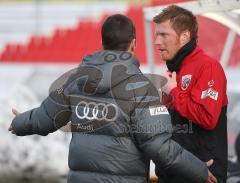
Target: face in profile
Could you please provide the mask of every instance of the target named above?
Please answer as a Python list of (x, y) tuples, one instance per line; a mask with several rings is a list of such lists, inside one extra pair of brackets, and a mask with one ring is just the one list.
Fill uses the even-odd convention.
[(163, 61), (167, 61), (173, 59), (176, 54), (182, 46), (180, 39), (180, 37), (172, 27), (170, 20), (167, 20), (167, 21), (157, 24), (156, 23), (155, 38), (155, 44), (160, 53), (161, 58)]

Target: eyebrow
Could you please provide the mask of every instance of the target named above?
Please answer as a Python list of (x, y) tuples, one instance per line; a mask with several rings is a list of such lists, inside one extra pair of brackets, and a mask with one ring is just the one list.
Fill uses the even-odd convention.
[(163, 35), (161, 36), (166, 35), (167, 35), (169, 34), (165, 32), (161, 32), (157, 31), (156, 33), (155, 31), (155, 35)]

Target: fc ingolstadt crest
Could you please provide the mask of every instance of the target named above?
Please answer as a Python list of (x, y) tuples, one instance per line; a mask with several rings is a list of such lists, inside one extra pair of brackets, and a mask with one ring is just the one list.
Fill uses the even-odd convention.
[(188, 87), (190, 83), (192, 77), (193, 76), (189, 74), (187, 75), (182, 76), (182, 81), (181, 86), (182, 90), (186, 90)]

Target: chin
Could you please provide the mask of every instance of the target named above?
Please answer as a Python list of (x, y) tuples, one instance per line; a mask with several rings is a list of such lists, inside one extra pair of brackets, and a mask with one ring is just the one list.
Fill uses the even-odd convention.
[(161, 57), (161, 60), (165, 62), (167, 62), (169, 59), (165, 57)]
[(161, 58), (164, 62), (165, 61), (171, 60), (170, 56), (165, 55), (164, 57), (162, 54)]
[(165, 57), (161, 55), (160, 56), (161, 60), (165, 62), (166, 61), (166, 57)]
[(172, 57), (168, 56), (170, 57), (165, 57), (164, 60), (166, 61), (170, 61), (175, 57)]

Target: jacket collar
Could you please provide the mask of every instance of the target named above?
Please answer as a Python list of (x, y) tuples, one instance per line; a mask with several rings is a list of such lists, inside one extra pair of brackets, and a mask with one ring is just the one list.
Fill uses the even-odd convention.
[(197, 47), (192, 51), (194, 52), (192, 52), (188, 55), (187, 55), (183, 61), (181, 66), (185, 65), (194, 61), (194, 57), (200, 53), (203, 52), (201, 48), (197, 45)]
[(166, 64), (168, 69), (170, 72), (174, 72), (174, 71), (178, 73), (180, 70), (182, 63), (188, 55), (189, 55), (195, 50), (197, 43), (196, 39), (192, 39), (177, 52), (173, 59), (169, 60), (168, 60)]

